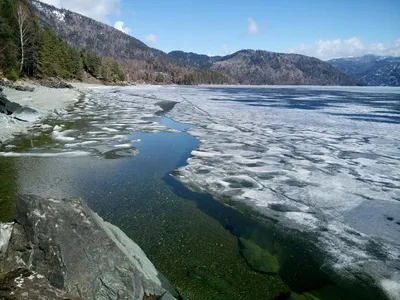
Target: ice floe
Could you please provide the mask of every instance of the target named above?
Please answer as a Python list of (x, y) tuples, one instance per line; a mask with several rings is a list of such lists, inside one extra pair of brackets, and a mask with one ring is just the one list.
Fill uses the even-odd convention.
[[(201, 141), (200, 148), (193, 151), (188, 163), (173, 175), (194, 190), (212, 194), (217, 199), (223, 201), (228, 198), (244, 204), (297, 230), (318, 236), (319, 247), (327, 253), (326, 268), (352, 276), (348, 271), (369, 273), (378, 286), (381, 279), (399, 275), (398, 267), (387, 267), (400, 260), (400, 179), (400, 122), (399, 113), (400, 89), (394, 88), (295, 87), (223, 87), (215, 88), (196, 88), (176, 89), (170, 92), (182, 100), (169, 114), (174, 120), (197, 124), (189, 132)], [(400, 293), (395, 294), (397, 287), (391, 280), (382, 282), (390, 299), (400, 299)], [(375, 247), (385, 249), (378, 253), (374, 251)], [(159, 94), (160, 98), (166, 98), (166, 94)]]

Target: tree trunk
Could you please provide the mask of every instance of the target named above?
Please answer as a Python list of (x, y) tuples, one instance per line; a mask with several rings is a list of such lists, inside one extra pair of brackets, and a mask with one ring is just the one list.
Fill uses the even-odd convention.
[(25, 57), (24, 49), (24, 45), (23, 30), (21, 25), (19, 29), (20, 33), (20, 37), (21, 51), (21, 55), (20, 70), (20, 74), (22, 74), (24, 63), (24, 55)]
[(25, 49), (28, 42), (31, 39), (32, 35), (32, 26), (30, 18), (30, 14), (26, 7), (21, 4), (20, 3), (18, 7), (17, 8), (16, 14), (18, 26), (20, 42), (21, 61), (20, 62), (20, 76), (24, 70), (25, 60)]

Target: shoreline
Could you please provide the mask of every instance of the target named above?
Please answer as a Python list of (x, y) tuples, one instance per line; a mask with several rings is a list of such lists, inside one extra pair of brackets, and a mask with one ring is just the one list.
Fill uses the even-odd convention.
[(17, 120), (10, 115), (0, 114), (0, 127), (2, 127), (0, 134), (0, 145), (8, 143), (20, 134), (25, 134), (31, 129), (44, 125), (43, 122), (48, 118), (52, 116), (56, 116), (61, 112), (80, 100), (86, 93), (87, 89), (98, 86), (97, 84), (75, 83), (70, 83), (75, 87), (72, 89), (62, 89), (50, 88), (29, 82), (17, 82), (17, 84), (22, 83), (23, 86), (35, 88), (34, 92), (22, 91), (18, 91), (8, 87), (4, 87), (2, 92), (8, 100), (33, 109), (37, 110), (40, 116), (38, 120), (34, 122), (26, 122)]

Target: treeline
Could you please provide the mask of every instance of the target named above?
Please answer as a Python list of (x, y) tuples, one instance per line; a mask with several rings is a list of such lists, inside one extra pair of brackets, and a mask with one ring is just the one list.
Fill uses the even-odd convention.
[(225, 75), (219, 72), (214, 71), (210, 70), (195, 69), (186, 74), (181, 78), (175, 79), (175, 83), (180, 84), (188, 85), (199, 84), (222, 84), (231, 83), (231, 80)]
[(124, 59), (117, 60), (124, 68), (126, 72), (128, 81), (158, 84), (172, 84), (185, 85), (208, 84), (232, 84), (236, 82), (228, 75), (212, 70), (206, 70), (176, 65), (171, 63), (162, 65), (161, 63), (140, 60)]
[(66, 42), (60, 39), (48, 28), (41, 28), (39, 25), (35, 15), (25, 0), (0, 0), (0, 69), (5, 77), (15, 80), (23, 76), (38, 78), (56, 77), (66, 79), (76, 79), (81, 80), (86, 72), (94, 77), (104, 81), (110, 82), (123, 81), (125, 78), (124, 73), (117, 61), (103, 58), (94, 55), (89, 52), (78, 50), (72, 47)]

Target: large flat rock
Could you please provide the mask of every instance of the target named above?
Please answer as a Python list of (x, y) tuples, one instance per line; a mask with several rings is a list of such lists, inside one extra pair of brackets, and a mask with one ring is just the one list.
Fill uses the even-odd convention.
[(174, 290), (164, 277), (159, 273), (141, 249), (120, 230), (115, 226), (106, 222), (96, 214), (81, 200), (63, 200), (45, 199), (30, 195), (19, 196), (15, 222), (10, 235), (10, 226), (0, 226), (0, 231), (3, 231), (0, 255), (0, 272), (8, 272), (21, 268), (44, 275), (53, 287), (74, 295), (78, 295), (84, 299), (143, 299), (149, 297), (160, 299), (175, 299), (167, 289), (176, 295)]

